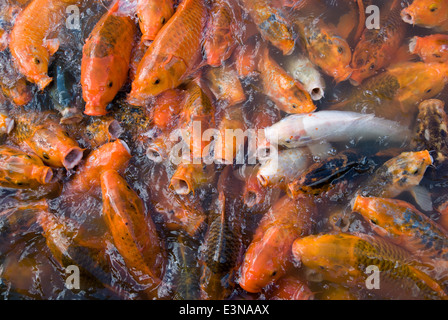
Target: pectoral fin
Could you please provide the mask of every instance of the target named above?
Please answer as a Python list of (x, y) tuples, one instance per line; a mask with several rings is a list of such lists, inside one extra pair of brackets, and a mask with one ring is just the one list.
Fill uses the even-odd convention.
[(60, 43), (58, 39), (47, 39), (49, 40), (44, 40), (44, 44), (43, 42), (44, 47), (48, 50), (50, 56), (54, 55), (57, 51), (59, 48)]

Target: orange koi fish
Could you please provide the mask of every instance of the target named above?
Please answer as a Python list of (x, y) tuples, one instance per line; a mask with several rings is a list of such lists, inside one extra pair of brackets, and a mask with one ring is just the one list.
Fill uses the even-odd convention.
[(142, 40), (147, 44), (154, 40), (157, 34), (160, 30), (169, 20), (172, 16), (174, 12), (174, 0), (138, 0), (137, 5), (137, 15), (139, 22), (140, 29), (142, 33)]
[(435, 34), (431, 35), (422, 37), (416, 36), (411, 39), (409, 43), (409, 49), (410, 53), (418, 55), (423, 61), (428, 63), (435, 62), (445, 63), (448, 62), (448, 35), (442, 34)]
[(18, 69), (29, 81), (37, 84), (40, 90), (43, 90), (53, 79), (47, 75), (50, 57), (58, 50), (59, 42), (57, 39), (47, 39), (51, 32), (56, 30), (64, 20), (65, 14), (65, 8), (69, 5), (78, 3), (80, 0), (40, 0), (33, 1), (18, 15), (11, 33), (10, 45), (9, 46), (14, 62)]
[(448, 299), (447, 295), (438, 283), (428, 275), (417, 268), (418, 264), (412, 257), (409, 252), (380, 238), (363, 235), (359, 236), (342, 234), (328, 234), (307, 236), (294, 241), (292, 248), (293, 255), (296, 262), (321, 274), (324, 280), (352, 286), (365, 285), (366, 278), (372, 273), (366, 271), (368, 266), (376, 266), (381, 272), (381, 284), (380, 293), (386, 297), (392, 293), (395, 296), (400, 295), (409, 299)]
[(124, 170), (131, 157), (130, 150), (124, 141), (119, 139), (113, 142), (107, 143), (96, 149), (90, 153), (83, 164), (79, 168), (73, 179), (69, 184), (69, 189), (74, 192), (83, 193), (100, 186), (100, 175), (106, 170), (113, 170), (120, 171)]
[(72, 169), (79, 164), (83, 156), (83, 151), (75, 140), (71, 138), (67, 132), (59, 123), (59, 119), (55, 118), (53, 113), (43, 113), (39, 114), (29, 113), (23, 113), (15, 117), (15, 127), (11, 132), (13, 140), (20, 144), (23, 143), (33, 150), (43, 161), (47, 165), (55, 167), (63, 167), (67, 169)]
[(311, 197), (304, 195), (293, 200), (286, 196), (277, 201), (273, 207), (267, 212), (260, 222), (252, 241), (247, 250), (245, 256), (241, 269), (241, 276), (239, 280), (240, 286), (246, 291), (255, 293), (260, 291), (269, 284), (274, 282), (283, 276), (291, 265), (291, 247), (294, 241), (299, 237), (309, 234), (311, 230), (312, 221), (313, 217), (316, 213), (316, 208)]
[(19, 106), (26, 105), (32, 100), (33, 96), (31, 89), (26, 80), (16, 69), (12, 60), (12, 58), (8, 51), (0, 52), (0, 63), (2, 67), (0, 69), (0, 84), (3, 94), (16, 105)]
[(364, 29), (360, 40), (357, 44), (353, 52), (351, 65), (353, 72), (350, 78), (351, 83), (358, 86), (363, 80), (374, 75), (383, 68), (388, 66), (399, 48), (402, 41), (405, 35), (406, 25), (402, 20), (400, 14), (402, 8), (400, 0), (394, 0), (388, 9), (382, 8), (387, 14), (381, 16), (380, 29)]
[(229, 58), (238, 44), (239, 31), (239, 25), (242, 21), (241, 11), (238, 5), (232, 0), (219, 0), (213, 2), (208, 23), (204, 41), (204, 49), (208, 64), (214, 67), (217, 67), (221, 66), (222, 62)]
[(294, 22), (298, 28), (299, 35), (310, 60), (326, 74), (331, 77), (338, 83), (348, 79), (351, 75), (353, 70), (350, 66), (352, 55), (351, 49), (346, 40), (340, 36), (328, 26), (323, 23), (318, 19), (314, 19), (309, 17), (296, 17)]
[(170, 186), (177, 194), (182, 195), (187, 195), (196, 191), (201, 187), (212, 182), (215, 176), (215, 169), (213, 165), (205, 166), (202, 164), (185, 164), (181, 163), (177, 168), (171, 179)]
[(41, 159), (35, 155), (26, 153), (14, 147), (4, 145), (0, 147), (0, 184), (2, 187), (15, 188), (31, 188), (50, 183), (53, 177), (53, 172), (51, 168), (44, 165)]
[(277, 107), (281, 110), (288, 113), (308, 113), (313, 112), (316, 108), (310, 95), (305, 89), (301, 83), (297, 81), (284, 70), (269, 54), (269, 50), (266, 46), (262, 52), (258, 68), (263, 84), (263, 91), (269, 98), (273, 100)]
[(440, 257), (445, 254), (448, 261), (448, 234), (439, 226), (429, 218), (418, 210), (412, 205), (402, 200), (394, 199), (357, 196), (353, 205), (353, 211), (361, 214), (370, 224), (376, 233), (390, 241), (420, 256), (433, 256)]
[(112, 101), (127, 79), (136, 28), (134, 23), (130, 17), (120, 14), (119, 7), (121, 1), (117, 1), (105, 15), (98, 22), (92, 31), (83, 48), (83, 56), (81, 66), (81, 82), (83, 90), (83, 97), (86, 103), (84, 114), (86, 115), (97, 116), (105, 115), (107, 104)]
[(448, 3), (444, 0), (414, 0), (411, 5), (406, 8), (402, 10), (401, 14), (403, 21), (410, 24), (424, 27), (429, 28), (433, 28), (441, 32), (448, 31)]
[(137, 282), (146, 286), (145, 290), (151, 298), (155, 295), (154, 289), (159, 285), (164, 267), (165, 259), (165, 255), (156, 230), (154, 223), (151, 218), (146, 216), (143, 202), (135, 192), (130, 187), (124, 178), (117, 172), (113, 170), (106, 170), (101, 175), (101, 184), (103, 203), (103, 214), (107, 225), (112, 235), (115, 246), (124, 259), (126, 264), (132, 275)]
[(274, 288), (270, 290), (266, 295), (268, 300), (314, 300), (314, 294), (307, 285), (305, 281), (297, 277), (290, 276), (286, 276), (281, 278), (274, 284)]
[(150, 117), (154, 125), (161, 130), (164, 131), (170, 128), (173, 128), (177, 123), (177, 119), (182, 110), (183, 106), (183, 102), (185, 98), (185, 92), (181, 90), (177, 89), (172, 89), (165, 91), (156, 97), (153, 106), (150, 111)]
[(246, 95), (243, 88), (237, 73), (235, 69), (225, 66), (219, 66), (221, 67), (211, 68), (206, 71), (205, 78), (208, 86), (217, 100), (217, 101), (225, 103), (228, 107), (244, 102), (246, 99)]
[(292, 53), (295, 43), (290, 26), (288, 22), (279, 10), (274, 7), (268, 0), (241, 0), (242, 3), (245, 9), (249, 14), (263, 38), (282, 51), (283, 55), (288, 55)]
[(207, 9), (203, 0), (186, 0), (181, 3), (172, 17), (159, 32), (154, 40), (149, 47), (138, 67), (128, 99), (131, 104), (143, 105), (148, 98), (153, 97), (168, 89), (172, 89), (178, 87), (193, 70), (201, 58), (201, 49), (202, 33), (205, 26), (207, 15)]

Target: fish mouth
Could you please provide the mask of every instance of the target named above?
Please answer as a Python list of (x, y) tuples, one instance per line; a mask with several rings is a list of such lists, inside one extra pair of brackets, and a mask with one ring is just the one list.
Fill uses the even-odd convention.
[(101, 105), (101, 104), (89, 101), (90, 102), (87, 102), (85, 107), (84, 114), (91, 116), (102, 116), (107, 114), (106, 107)]
[(46, 184), (50, 183), (53, 177), (53, 171), (50, 167), (46, 166), (39, 166), (41, 167), (34, 168), (33, 171), (33, 176), (35, 176), (37, 180), (40, 184)]
[(160, 147), (156, 145), (152, 145), (147, 148), (146, 155), (149, 160), (151, 160), (156, 163), (160, 163), (164, 160), (165, 156), (165, 155), (163, 151)]
[(177, 178), (173, 178), (171, 181), (170, 188), (172, 188), (177, 194), (182, 195), (188, 195), (192, 190), (189, 182), (185, 179)]
[(42, 91), (51, 83), (53, 78), (51, 77), (46, 76), (42, 76), (41, 79), (40, 77), (36, 83), (40, 91)]
[(349, 67), (347, 69), (346, 67), (346, 72), (340, 75), (339, 74), (335, 75), (334, 79), (336, 84), (340, 84), (339, 83), (349, 79), (352, 75), (353, 71), (354, 70)]
[(119, 138), (123, 132), (124, 131), (120, 124), (117, 120), (112, 120), (108, 126), (108, 132), (111, 139), (111, 140), (115, 140)]
[(63, 158), (62, 164), (67, 170), (72, 169), (77, 165), (78, 165), (81, 160), (83, 156), (83, 151), (81, 148), (77, 147), (72, 147)]
[(409, 24), (414, 25), (415, 23), (414, 17), (408, 12), (409, 11), (405, 9), (401, 11), (401, 15), (402, 19), (404, 22)]
[(315, 87), (311, 89), (309, 93), (313, 101), (317, 101), (323, 98), (324, 94), (324, 90), (322, 88), (318, 87)]

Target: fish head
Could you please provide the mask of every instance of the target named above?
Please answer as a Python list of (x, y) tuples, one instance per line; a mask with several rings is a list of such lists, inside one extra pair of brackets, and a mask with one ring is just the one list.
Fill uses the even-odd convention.
[(39, 46), (31, 44), (28, 44), (21, 48), (11, 48), (14, 57), (20, 67), (22, 74), (26, 75), (27, 79), (32, 82), (38, 84), (39, 90), (43, 90), (53, 79), (47, 75), (49, 63), (50, 56), (48, 50), (43, 46)]
[(409, 52), (420, 56), (424, 62), (437, 62), (442, 63), (448, 61), (448, 35), (438, 34), (422, 37), (416, 36), (411, 39), (409, 43)]
[(282, 226), (273, 226), (266, 231), (261, 240), (252, 243), (246, 253), (244, 264), (243, 264), (239, 281), (240, 286), (245, 290), (253, 293), (260, 292), (264, 287), (280, 278), (287, 271), (292, 240), (293, 242), (297, 235), (291, 228), (285, 228)]
[(424, 150), (425, 151), (411, 152), (403, 152), (398, 156), (389, 160), (385, 165), (389, 174), (391, 174), (392, 179), (391, 184), (401, 190), (405, 190), (410, 188), (419, 184), (422, 179), (427, 167), (433, 163), (433, 160), (428, 151)]
[(210, 36), (207, 37), (204, 43), (204, 49), (208, 65), (215, 67), (219, 67), (222, 63), (222, 62), (229, 58), (234, 49), (236, 45), (235, 41), (232, 37), (230, 30), (219, 29), (214, 32), (210, 32)]
[(101, 116), (107, 113), (106, 109), (108, 104), (113, 100), (123, 83), (123, 78), (116, 67), (117, 61), (114, 57), (109, 55), (101, 58), (97, 57), (83, 58), (81, 69), (81, 80), (83, 95), (86, 104), (84, 113), (87, 115), (96, 116)]
[(401, 11), (401, 16), (404, 22), (414, 25), (435, 26), (446, 21), (448, 16), (448, 3), (443, 0), (416, 0), (410, 5), (406, 8)]
[(383, 65), (384, 57), (380, 52), (373, 53), (369, 47), (370, 43), (368, 42), (361, 42), (356, 48), (353, 54), (351, 65), (353, 69), (353, 73), (351, 74), (350, 81), (352, 84), (356, 86), (362, 83), (363, 80), (375, 75), (377, 72), (379, 66)]
[(338, 36), (332, 36), (328, 34), (320, 34), (313, 42), (313, 46), (309, 51), (311, 60), (323, 70), (328, 75), (334, 78), (335, 82), (338, 83), (348, 79), (351, 75), (353, 70), (350, 66), (352, 58), (351, 49), (346, 40)]
[(375, 232), (381, 236), (394, 235), (398, 235), (398, 230), (394, 229), (396, 223), (394, 222), (397, 217), (393, 216), (395, 211), (393, 207), (389, 202), (390, 199), (379, 198), (373, 197), (363, 197), (359, 195), (355, 198), (353, 205), (353, 211), (358, 213), (362, 215), (367, 222), (369, 222)]
[(27, 143), (34, 152), (48, 165), (56, 167), (64, 167), (67, 169), (72, 169), (79, 164), (83, 156), (83, 149), (81, 149), (76, 141), (72, 139), (66, 131), (58, 125), (48, 124), (47, 125), (36, 129), (32, 137), (26, 140)]
[(140, 29), (143, 33), (142, 40), (146, 42), (154, 40), (156, 36), (162, 27), (166, 24), (173, 14), (174, 11), (173, 6), (173, 1), (169, 0), (170, 1), (138, 1), (137, 10), (137, 15)]
[(135, 200), (138, 198), (134, 191), (129, 185), (125, 179), (115, 170), (105, 170), (101, 175), (101, 186), (103, 197), (106, 201), (105, 202), (109, 204), (108, 208), (111, 209), (121, 211), (125, 213), (142, 209), (142, 203)]
[(282, 104), (281, 110), (291, 114), (296, 114), (309, 113), (315, 111), (316, 107), (310, 95), (299, 82), (294, 81), (294, 83), (285, 93), (280, 95), (277, 102)]
[(142, 105), (149, 99), (158, 95), (167, 90), (176, 88), (181, 83), (181, 79), (187, 70), (187, 66), (183, 60), (171, 55), (169, 56), (157, 56), (149, 63), (145, 65), (140, 64), (137, 71), (137, 75), (132, 84), (132, 89), (128, 97), (129, 103)]
[(351, 279), (353, 270), (350, 266), (354, 258), (353, 252), (356, 242), (356, 237), (346, 234), (326, 234), (322, 235), (310, 236), (296, 239), (293, 244), (292, 249), (293, 256), (296, 263), (314, 271), (321, 275), (326, 280), (333, 281), (337, 283)]

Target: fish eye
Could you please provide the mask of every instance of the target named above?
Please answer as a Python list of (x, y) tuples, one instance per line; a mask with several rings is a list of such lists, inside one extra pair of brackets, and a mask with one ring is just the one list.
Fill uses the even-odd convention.
[(297, 107), (297, 106), (293, 104), (292, 107), (294, 109), (298, 108)]
[(34, 56), (33, 61), (35, 64), (40, 64), (41, 61), (39, 61), (41, 60), (36, 57), (35, 58)]
[(50, 158), (48, 154), (44, 152), (42, 155), (44, 159), (49, 160)]
[(371, 70), (373, 70), (375, 67), (374, 63), (373, 65), (372, 63), (369, 68)]
[(433, 89), (430, 89), (426, 90), (426, 93), (430, 93), (432, 90)]
[(435, 12), (438, 8), (436, 4), (433, 4), (429, 6), (429, 10), (432, 12)]
[(340, 46), (338, 48), (338, 53), (341, 54), (344, 52), (344, 48)]
[(277, 271), (276, 270), (272, 272), (271, 276), (274, 277), (277, 273)]
[(378, 225), (378, 224), (374, 219), (370, 219), (370, 222), (374, 224), (374, 225)]
[(161, 24), (164, 25), (166, 21), (165, 17), (162, 17), (161, 20)]
[(160, 79), (159, 78), (155, 78), (153, 81), (153, 84), (156, 85), (160, 83)]
[(111, 88), (112, 88), (113, 84), (112, 80), (111, 82), (110, 80), (107, 84), (108, 87)]

